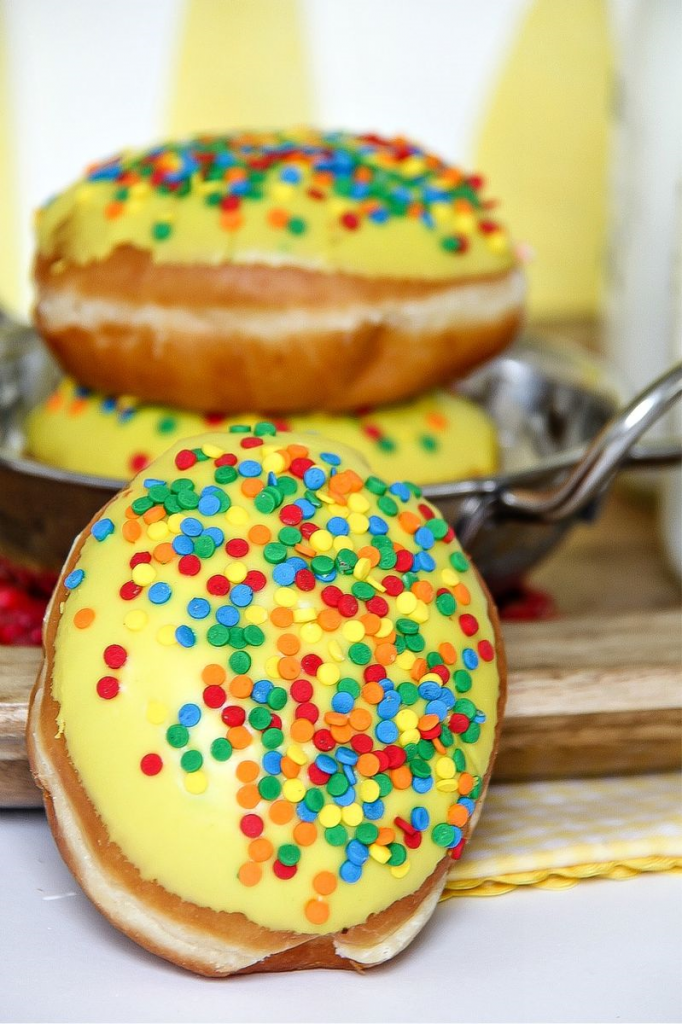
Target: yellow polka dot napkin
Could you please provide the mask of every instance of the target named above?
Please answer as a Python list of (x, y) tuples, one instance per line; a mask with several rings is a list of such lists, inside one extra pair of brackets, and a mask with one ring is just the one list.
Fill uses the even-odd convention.
[(647, 871), (682, 871), (682, 777), (677, 773), (491, 785), (482, 817), (461, 861), (453, 863), (442, 899), (458, 895), (497, 895), (520, 886), (534, 885), (546, 888), (564, 888), (590, 877), (626, 878)]

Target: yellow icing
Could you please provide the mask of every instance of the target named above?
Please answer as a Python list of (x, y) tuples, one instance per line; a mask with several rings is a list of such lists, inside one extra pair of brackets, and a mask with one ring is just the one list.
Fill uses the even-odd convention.
[[(506, 272), (516, 262), (505, 230), (492, 216), (479, 194), (479, 182), (410, 143), (412, 155), (405, 160), (401, 139), (368, 144), (359, 136), (303, 130), (284, 133), (257, 132), (201, 138), (188, 143), (169, 144), (152, 151), (127, 153), (89, 170), (86, 177), (49, 202), (39, 213), (37, 228), (39, 253), (79, 264), (105, 259), (118, 246), (129, 244), (150, 253), (155, 261), (167, 263), (282, 262), (324, 271), (343, 271), (362, 275), (442, 280)], [(248, 162), (277, 148), (279, 153), (298, 146), (315, 150), (313, 161), (302, 151), (263, 170), (253, 169)], [(348, 160), (348, 164), (319, 169), (319, 159)], [(211, 165), (194, 160), (198, 150), (214, 161)], [(239, 205), (225, 210), (220, 202), (227, 197)], [(349, 228), (343, 219), (349, 215), (358, 220)], [(298, 181), (281, 180), (292, 170)], [(254, 187), (244, 195), (240, 190), (246, 182)]]
[[(377, 473), (390, 478), (412, 480), (420, 485), (489, 474), (497, 468), (497, 438), (494, 424), (480, 408), (460, 396), (442, 391), (430, 393), (412, 402), (377, 408), (354, 417), (313, 413), (287, 417), (286, 425), (296, 431), (310, 431), (350, 446), (362, 453)], [(27, 422), (27, 446), (32, 455), (44, 463), (79, 472), (92, 473), (121, 480), (129, 477), (179, 439), (207, 430), (209, 420), (200, 414), (137, 402), (131, 398), (109, 399), (80, 387), (72, 380), (65, 377), (53, 394), (33, 410)], [(241, 422), (252, 422), (258, 418), (247, 414), (222, 420), (220, 426)]]
[[(311, 787), (306, 768), (320, 754), (310, 741), (290, 737), (295, 706), (283, 635), (301, 644), (298, 657), (315, 652), (323, 661), (315, 676), (298, 667), (296, 676), (312, 681), (322, 728), (340, 677), (363, 681), (364, 665), (352, 662), (351, 648), (362, 634), (364, 606), (328, 631), (315, 620), (327, 607), (320, 595), (323, 581), (308, 591), (276, 581), (262, 544), (251, 540), (249, 553), (231, 556), (221, 543), (213, 556), (202, 556), (199, 575), (180, 575), (177, 558), (167, 562), (157, 545), (182, 536), (186, 517), (220, 528), (228, 539), (247, 538), (252, 526), (269, 526), (274, 543), (283, 524), (278, 513), (259, 512), (243, 488), (243, 477), (220, 486), (233, 502), (225, 512), (171, 511), (161, 517), (126, 512), (148, 489), (143, 481), (193, 480), (197, 495), (214, 482), (214, 459), (224, 450), (258, 463), (283, 461), (278, 479), (295, 478), (284, 470), (293, 453), (286, 446), (304, 445), (317, 465), (329, 473), (330, 465), (317, 454), (330, 451), (340, 456), (339, 479), (353, 483), (351, 491), (332, 490), (329, 479), (316, 491), (321, 506), (312, 521), (320, 527), (312, 554), (351, 549), (358, 559), (350, 575), (339, 573), (333, 583), (345, 593), (363, 581), (384, 596), (390, 607), (375, 635), (363, 635), (373, 664), (398, 627), (406, 638), (417, 625), (425, 643), (423, 655), (406, 648), (384, 670), (396, 687), (410, 681), (416, 660), (448, 641), (458, 653), (450, 671), (460, 670), (481, 641), (495, 642), (485, 599), (475, 576), (462, 557), (456, 541), (438, 540), (427, 549), (435, 561), (434, 571), (419, 570), (419, 579), (456, 595), (459, 607), (452, 615), (441, 612), (422, 590), (390, 596), (381, 580), (396, 570), (378, 568), (362, 550), (376, 536), (368, 532), (372, 515), (385, 518), (392, 542), (413, 551), (421, 550), (414, 537), (415, 522), (425, 522), (418, 497), (394, 495), (398, 516), (382, 511), (377, 493), (362, 485), (368, 471), (361, 458), (341, 445), (303, 435), (265, 436), (262, 447), (241, 448), (242, 434), (210, 433), (188, 442), (208, 457), (194, 466), (175, 468), (181, 442), (144, 472), (104, 510), (94, 533), (86, 538), (74, 568), (85, 573), (81, 582), (67, 576), (55, 644), (53, 695), (60, 706), (59, 725), (72, 761), (109, 834), (145, 879), (152, 879), (185, 900), (217, 910), (241, 911), (260, 925), (321, 934), (354, 925), (420, 887), (445, 853), (432, 837), (432, 828), (445, 821), (450, 808), (486, 770), (494, 741), (499, 681), (496, 663), (481, 656), (469, 673), (470, 689), (460, 680), (455, 696), (486, 716), (479, 734), (427, 757), (435, 783), (428, 793), (392, 788), (376, 826), (395, 827), (396, 841), (403, 842), (396, 815), (408, 820), (415, 805), (427, 809), (430, 819), (417, 849), (408, 850), (404, 864), (386, 865), (386, 846), (373, 840), (359, 880), (352, 884), (337, 877), (346, 852), (324, 840), (323, 828), (346, 827), (348, 842), (367, 819), (362, 801), (375, 801), (379, 790), (378, 777), (357, 776), (355, 798), (349, 806), (339, 806), (327, 793), (316, 842), (303, 846), (295, 877), (282, 881), (271, 870), (277, 850), (292, 841), (294, 822), (275, 824), (269, 817), (270, 801), (261, 799), (247, 811), (235, 800), (245, 760), (259, 762), (265, 751), (258, 738), (223, 762), (210, 756), (212, 741), (227, 734), (220, 710), (204, 706), (202, 672), (209, 663), (227, 668), (226, 689), (239, 683), (227, 660), (236, 650), (210, 644), (206, 635), (217, 607), (231, 603), (206, 591), (207, 578), (223, 574), (235, 582), (254, 569), (263, 572), (267, 582), (248, 606), (239, 606), (242, 627), (259, 623), (266, 642), (249, 646), (251, 680), (268, 679), (289, 694), (280, 710), (284, 737), (278, 748), (295, 768), (284, 780), (281, 800), (294, 806)], [(275, 853), (262, 863), (262, 879), (251, 887), (239, 880), (251, 842), (239, 828), (245, 813), (259, 813)], [(395, 717), (399, 746), (419, 741), (425, 699), (404, 703)], [(182, 749), (169, 744), (165, 730), (178, 723), (179, 708), (195, 703), (203, 712)], [(322, 870), (336, 877), (336, 890), (326, 897), (316, 893), (313, 881)], [(196, 596), (208, 599), (212, 612), (204, 620), (190, 617), (187, 603)], [(97, 695), (96, 686), (103, 675), (116, 678), (121, 690), (109, 700)], [(106, 667), (104, 651), (112, 643), (126, 649), (123, 667)], [(310, 921), (305, 909), (311, 899), (329, 904), (326, 922)], [(153, 777), (141, 772), (141, 759), (150, 753), (162, 756), (163, 768)], [(200, 751), (204, 762), (195, 771), (183, 770), (180, 760), (186, 750)], [(340, 537), (325, 529), (330, 517), (345, 518), (352, 532)], [(443, 683), (434, 666), (417, 668), (417, 683)], [(166, 603), (153, 603), (150, 588), (164, 581), (173, 591)], [(354, 705), (371, 713), (370, 737), (378, 722), (376, 705), (359, 695)], [(194, 647), (177, 642), (175, 630), (188, 624), (197, 636)], [(269, 616), (273, 609), (290, 609), (292, 624), (276, 626)], [(250, 711), (264, 705), (228, 694), (227, 703)], [(133, 578), (143, 591), (127, 601), (118, 590)], [(77, 613), (86, 607), (95, 613), (90, 625), (79, 629)], [(475, 635), (466, 633), (461, 613), (476, 617)], [(128, 564), (135, 553), (152, 551), (152, 561)], [(451, 755), (456, 748), (466, 760), (456, 768)], [(285, 498), (282, 507), (303, 496), (300, 480), (297, 494)], [(114, 532), (102, 534), (103, 519), (111, 523)]]

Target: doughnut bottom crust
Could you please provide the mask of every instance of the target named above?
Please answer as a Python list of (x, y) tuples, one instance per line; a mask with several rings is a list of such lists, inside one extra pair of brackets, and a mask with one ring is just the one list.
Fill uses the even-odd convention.
[[(206, 977), (223, 977), (235, 974), (319, 968), (362, 969), (382, 963), (400, 953), (422, 929), (434, 911), (445, 884), (451, 860), (445, 855), (419, 889), (357, 925), (336, 933), (319, 936), (274, 930), (252, 923), (244, 914), (219, 912), (184, 901), (155, 882), (146, 880), (110, 839), (70, 760), (64, 736), (57, 735), (58, 706), (50, 689), (60, 589), (59, 585), (46, 614), (44, 640), (45, 660), (32, 694), (27, 731), (27, 745), (31, 769), (42, 793), (50, 825), (63, 858), (90, 898), (109, 921), (147, 950)], [(480, 814), (496, 753), (506, 695), (506, 661), (497, 612), (486, 590), (489, 614), (494, 631), (500, 676), (495, 742), (476, 810), (463, 832), (468, 839)], [(62, 574), (62, 581), (76, 563), (88, 528), (75, 543)]]
[(259, 266), (194, 267), (154, 266), (149, 257), (130, 248), (116, 252), (100, 265), (54, 269), (44, 256), (36, 264), (37, 297), (35, 324), (63, 368), (82, 383), (97, 390), (204, 411), (239, 411), (250, 406), (269, 413), (311, 409), (341, 411), (403, 399), (461, 375), (499, 352), (513, 339), (521, 325), (524, 287), (521, 273), (517, 268), (500, 275), (447, 283), (368, 280), (295, 268)]

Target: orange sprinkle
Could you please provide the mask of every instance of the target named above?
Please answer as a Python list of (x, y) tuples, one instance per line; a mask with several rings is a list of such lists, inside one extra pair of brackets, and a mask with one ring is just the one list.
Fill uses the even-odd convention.
[(337, 879), (334, 873), (329, 871), (320, 871), (313, 878), (312, 883), (314, 890), (321, 895), (329, 895), (334, 892), (337, 886)]
[(427, 580), (418, 580), (412, 585), (411, 590), (417, 598), (427, 604), (432, 602), (434, 597), (434, 588)]
[(384, 699), (384, 690), (378, 682), (370, 682), (363, 685), (361, 693), (363, 698), (367, 703), (375, 705), (379, 704)]
[(249, 746), (252, 741), (252, 734), (243, 726), (233, 726), (227, 732), (227, 738), (231, 744), (235, 749), (244, 749)]
[(237, 765), (236, 772), (237, 777), (240, 781), (245, 783), (252, 782), (256, 779), (259, 773), (259, 766), (255, 761), (247, 760), (243, 760)]
[(238, 877), (241, 883), (246, 886), (251, 887), (259, 883), (262, 877), (262, 870), (258, 864), (251, 862), (246, 862), (239, 868)]
[(351, 491), (351, 483), (347, 471), (343, 471), (330, 478), (329, 483), (329, 489), (338, 494), (345, 495)]
[(448, 809), (447, 818), (448, 823), (461, 828), (467, 822), (469, 815), (467, 808), (462, 804), (454, 804)]
[(220, 219), (220, 226), (227, 231), (236, 231), (242, 226), (244, 219), (241, 213), (236, 210), (225, 210), (221, 212)]
[(428, 666), (426, 660), (423, 658), (417, 658), (414, 663), (410, 672), (411, 678), (417, 682), (428, 670)]
[(123, 213), (124, 207), (123, 202), (117, 201), (112, 201), (105, 206), (104, 212), (106, 219), (116, 219)]
[(370, 752), (361, 754), (357, 761), (356, 768), (358, 773), (366, 777), (372, 777), (378, 773), (380, 769), (380, 762), (376, 755)]
[(475, 782), (474, 778), (469, 772), (462, 772), (458, 781), (458, 790), (461, 795), (467, 795), (474, 788)]
[(345, 473), (350, 484), (350, 488), (352, 492), (357, 492), (363, 489), (364, 485), (363, 479), (352, 469), (347, 469)]
[(359, 707), (354, 709), (350, 712), (349, 719), (349, 724), (357, 731), (364, 731), (369, 728), (372, 722), (372, 714), (366, 709)]
[(295, 443), (292, 443), (287, 446), (287, 451), (291, 457), (292, 461), (297, 458), (305, 458), (308, 454), (309, 450), (307, 446)]
[(266, 218), (269, 225), (275, 228), (284, 228), (288, 224), (289, 218), (287, 211), (280, 208), (272, 208), (267, 213)]
[(147, 510), (143, 515), (144, 523), (150, 524), (161, 520), (166, 515), (166, 511), (163, 505), (157, 505)]
[(330, 607), (322, 608), (317, 617), (317, 622), (324, 631), (331, 632), (335, 631), (341, 625), (342, 617), (336, 608)]
[(271, 539), (271, 531), (267, 526), (260, 524), (256, 524), (248, 530), (248, 539), (254, 544), (261, 546), (266, 545)]
[(255, 784), (249, 784), (243, 786), (237, 791), (236, 798), (239, 805), (245, 809), (252, 809), (256, 807), (260, 801), (261, 797), (258, 788)]
[(291, 738), (298, 743), (305, 743), (311, 739), (315, 731), (313, 723), (304, 718), (300, 718), (293, 721), (290, 728)]
[(255, 498), (257, 495), (263, 489), (264, 485), (261, 480), (254, 478), (248, 478), (243, 480), (240, 486), (241, 493), (246, 497), (251, 498)]
[(243, 675), (238, 675), (233, 677), (229, 685), (229, 691), (233, 697), (242, 698), (250, 696), (253, 688), (253, 682), (250, 677)]
[(125, 540), (133, 544), (137, 539), (138, 540), (141, 534), (141, 528), (139, 523), (135, 520), (127, 520), (122, 527), (122, 534)]
[(388, 845), (394, 841), (396, 837), (394, 829), (387, 827), (381, 827), (379, 830), (378, 835), (375, 841), (378, 845), (382, 845), (384, 846)]
[(285, 655), (294, 655), (300, 650), (300, 640), (295, 634), (289, 633), (281, 635), (277, 640), (276, 646), (281, 653)]
[(393, 664), (397, 657), (397, 650), (393, 643), (382, 643), (377, 646), (374, 653), (375, 661), (381, 665), (386, 666)]
[(284, 756), (281, 761), (280, 768), (281, 773), (287, 778), (297, 778), (300, 773), (301, 766), (287, 756)]
[(372, 636), (376, 634), (380, 628), (381, 624), (381, 620), (379, 616), (373, 613), (368, 612), (360, 616), (360, 621), (364, 627), (367, 635)]
[(421, 527), (421, 519), (416, 514), (406, 510), (399, 513), (398, 520), (401, 526), (406, 533), (414, 534)]
[(320, 925), (326, 922), (330, 913), (330, 908), (326, 901), (319, 899), (311, 899), (305, 905), (305, 915), (311, 923)]
[(314, 844), (317, 838), (317, 829), (314, 823), (300, 821), (295, 827), (293, 831), (293, 837), (296, 843), (302, 846), (309, 846)]
[(225, 682), (226, 676), (225, 668), (217, 664), (208, 664), (203, 669), (201, 675), (202, 681), (207, 685), (221, 685)]
[(298, 677), (300, 670), (300, 662), (297, 658), (291, 657), (282, 657), (278, 663), (278, 669), (281, 679), (293, 680)]
[(457, 658), (457, 652), (454, 646), (448, 642), (442, 642), (438, 648), (438, 652), (443, 659), (444, 663), (448, 665), (456, 664)]
[(268, 839), (261, 837), (252, 841), (248, 847), (248, 852), (253, 861), (260, 862), (267, 861), (272, 856), (273, 850), (273, 845)]
[(331, 734), (337, 743), (343, 744), (349, 742), (352, 738), (354, 731), (350, 725), (346, 725), (342, 726), (331, 726), (330, 729)]
[(390, 774), (391, 780), (395, 789), (402, 790), (409, 789), (412, 783), (412, 774), (406, 763), (396, 768), (390, 770)]
[(348, 715), (338, 712), (330, 711), (325, 713), (324, 719), (327, 724), (337, 726), (342, 726), (348, 724)]
[(293, 818), (294, 812), (293, 804), (286, 800), (277, 800), (270, 805), (269, 814), (270, 819), (276, 824), (286, 824)]
[(155, 561), (161, 564), (167, 564), (173, 561), (176, 555), (171, 544), (166, 542), (162, 542), (153, 549), (152, 554)]
[(310, 558), (315, 557), (316, 551), (310, 545), (301, 542), (295, 545), (295, 550), (304, 556)]
[(284, 471), (290, 467), (292, 459), (290, 453), (285, 448), (277, 449), (277, 453), (284, 461)]
[(133, 520), (138, 519), (137, 515), (132, 508), (132, 506), (128, 506), (125, 510), (125, 515), (126, 519)]
[(55, 392), (47, 399), (46, 406), (48, 410), (53, 412), (58, 410), (63, 403), (63, 397), (59, 392)]
[(291, 609), (283, 607), (275, 606), (270, 613), (270, 620), (277, 628), (288, 628), (293, 623), (293, 613)]
[(436, 727), (440, 721), (437, 714), (425, 714), (420, 717), (418, 724), (418, 730), (427, 732)]
[(453, 589), (453, 593), (457, 601), (461, 604), (467, 606), (471, 603), (471, 597), (468, 589), (463, 583), (458, 583)]
[(74, 616), (73, 622), (76, 627), (80, 629), (86, 629), (91, 625), (95, 618), (95, 613), (93, 609), (86, 607), (78, 610)]
[(432, 428), (439, 429), (445, 429), (448, 424), (447, 418), (442, 413), (432, 412), (427, 415), (427, 421)]
[(360, 549), (357, 552), (359, 558), (367, 558), (373, 568), (377, 565), (381, 557), (378, 549), (372, 546), (366, 546)]
[(431, 740), (437, 752), (444, 755), (446, 754), (446, 749), (440, 739), (436, 736), (431, 739)]

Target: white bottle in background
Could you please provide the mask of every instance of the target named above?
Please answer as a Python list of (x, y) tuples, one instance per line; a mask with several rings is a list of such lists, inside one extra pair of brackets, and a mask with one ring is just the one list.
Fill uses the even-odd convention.
[[(605, 311), (605, 349), (634, 394), (682, 357), (682, 287), (681, 248), (682, 214), (682, 2), (678, 0), (622, 0), (612, 4), (618, 47), (612, 145), (611, 195)], [(662, 504), (663, 532), (669, 557), (676, 570), (682, 574), (682, 485), (678, 471), (666, 475), (666, 498)], [(677, 408), (670, 420), (653, 428), (651, 435), (680, 432), (682, 415)], [(656, 486), (662, 477), (653, 473), (644, 478)]]

